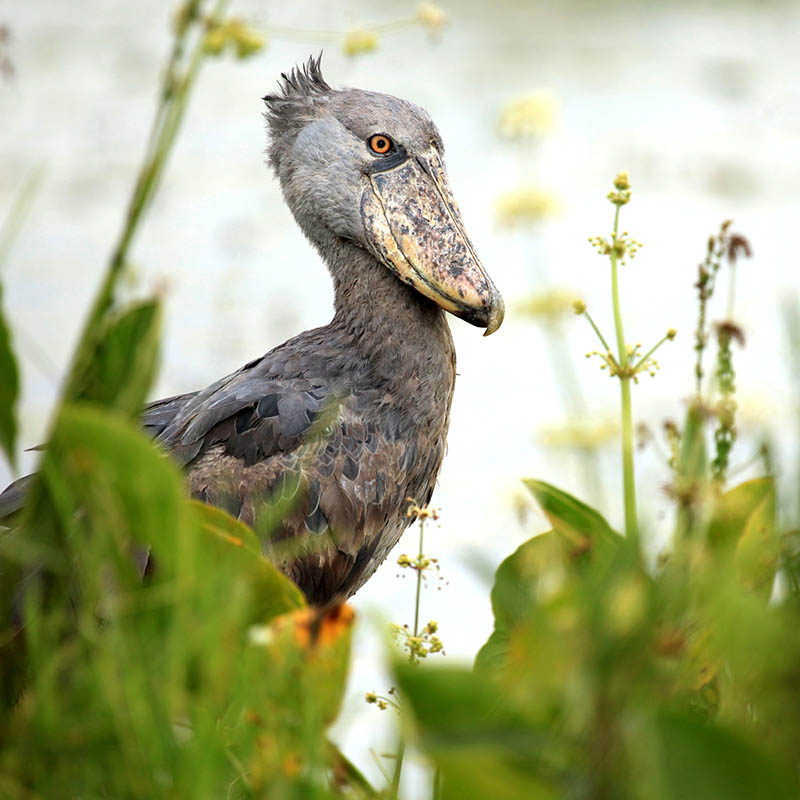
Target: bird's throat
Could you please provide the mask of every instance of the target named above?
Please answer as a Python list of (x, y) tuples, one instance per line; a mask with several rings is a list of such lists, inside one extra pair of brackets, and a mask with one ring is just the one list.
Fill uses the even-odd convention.
[(402, 282), (365, 250), (348, 242), (343, 242), (341, 248), (327, 262), (334, 281), (335, 313), (331, 326), (349, 339), (354, 350), (362, 355), (382, 377), (393, 382), (410, 382), (422, 391), (431, 391), (445, 384), (451, 392), (455, 371), (455, 352), (448, 324), (443, 311), (433, 302)]

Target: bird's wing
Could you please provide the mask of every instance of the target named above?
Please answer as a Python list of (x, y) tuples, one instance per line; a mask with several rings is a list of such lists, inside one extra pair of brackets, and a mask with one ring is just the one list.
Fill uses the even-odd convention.
[(163, 399), (149, 403), (141, 414), (140, 421), (143, 429), (153, 437), (157, 437), (161, 435), (187, 403), (191, 401), (199, 392), (193, 392)]
[(258, 515), (266, 499), (287, 499), (289, 506), (268, 548), (275, 563), (295, 580), (313, 604), (350, 594), (368, 577), (394, 544), (407, 523), (402, 513), (409, 488), (407, 475), (418, 450), (398, 431), (381, 432), (373, 421), (364, 417), (349, 392), (322, 379), (307, 377), (273, 377), (268, 364), (231, 375), (185, 403), (159, 437), (165, 448), (187, 469), (190, 489), (197, 498), (221, 507), (258, 529)]
[[(171, 397), (154, 402), (146, 406), (140, 418), (143, 429), (153, 437), (159, 436), (176, 416), (179, 412), (197, 393), (195, 392)], [(8, 519), (23, 508), (30, 486), (35, 475), (31, 474), (15, 480), (0, 493), (0, 521)], [(44, 450), (46, 445), (38, 445), (30, 450)]]
[(170, 417), (156, 437), (179, 463), (189, 469), (212, 449), (243, 461), (244, 466), (249, 466), (282, 452), (290, 452), (299, 446), (325, 407), (335, 402), (332, 387), (323, 380), (307, 378), (286, 379), (273, 377), (267, 365), (256, 362), (256, 366), (249, 365), (194, 395), (168, 399), (152, 406), (153, 426)]
[(5, 521), (21, 510), (24, 506), (30, 485), (35, 475), (30, 474), (16, 480), (6, 487), (0, 494), (0, 525), (6, 525)]

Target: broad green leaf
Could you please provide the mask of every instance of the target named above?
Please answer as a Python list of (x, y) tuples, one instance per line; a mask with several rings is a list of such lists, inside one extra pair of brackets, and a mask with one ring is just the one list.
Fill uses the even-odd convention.
[(250, 552), (258, 555), (262, 553), (260, 542), (254, 531), (249, 526), (234, 518), (224, 509), (193, 499), (191, 503), (199, 519), (199, 523), (204, 531), (227, 541), (233, 546), (243, 548)]
[[(110, 536), (109, 546), (121, 551), (124, 563), (130, 543), (155, 550), (158, 576), (165, 578), (180, 570), (182, 561), (193, 560), (201, 570), (204, 562), (231, 573), (250, 585), (254, 594), (251, 600), (253, 621), (263, 621), (305, 605), (300, 590), (263, 557), (254, 532), (221, 510), (187, 499), (181, 473), (135, 425), (97, 408), (64, 408), (44, 461), (43, 475), (51, 494), (60, 496), (55, 505), (62, 509), (62, 521), (72, 536)], [(79, 525), (72, 520), (79, 507)], [(195, 542), (200, 531), (209, 535)]]
[(737, 576), (744, 585), (765, 597), (769, 596), (774, 580), (778, 559), (778, 542), (775, 525), (775, 499), (774, 492), (768, 492), (764, 498), (747, 517), (744, 528), (736, 546), (735, 557), (735, 564)]
[(656, 721), (660, 750), (660, 791), (653, 792), (653, 796), (673, 798), (690, 798), (694, 800), (752, 800), (758, 798), (797, 798), (797, 790), (782, 769), (773, 763), (762, 753), (739, 735), (715, 725), (707, 724), (695, 716), (662, 713)]
[[(135, 543), (158, 548), (162, 572), (174, 569), (181, 531), (192, 522), (186, 502), (182, 476), (177, 468), (136, 425), (109, 411), (91, 406), (69, 406), (62, 409), (42, 462), (41, 477), (45, 497), (56, 511), (58, 524), (73, 547), (80, 552), (80, 538), (95, 533), (107, 540), (108, 551)], [(34, 506), (25, 521), (26, 527), (36, 528), (54, 521), (39, 516)]]
[(733, 545), (741, 537), (748, 519), (767, 496), (774, 493), (774, 478), (764, 477), (743, 482), (721, 495), (715, 502), (708, 530), (709, 541), (716, 545)]
[(507, 706), (484, 677), (466, 669), (452, 668), (419, 668), (399, 662), (395, 665), (395, 674), (401, 694), (411, 707), (419, 736), (419, 746), (443, 773), (444, 798), (499, 798), (510, 800), (521, 798), (549, 798), (559, 796), (552, 784), (553, 770), (542, 769), (539, 753), (548, 751), (551, 735), (548, 729), (531, 726), (523, 716)]
[(262, 555), (260, 543), (252, 529), (232, 517), (222, 509), (196, 501), (190, 501), (202, 531), (209, 535), (205, 543), (212, 552), (212, 558), (218, 562), (227, 561), (241, 578), (251, 580), (256, 590), (253, 600), (253, 621), (265, 622), (281, 614), (304, 608), (306, 604), (303, 594), (293, 582), (282, 574)]
[(442, 774), (442, 800), (487, 800), (555, 800), (565, 795), (550, 783), (545, 776), (550, 770), (542, 769), (539, 775), (523, 757), (508, 759), (491, 746), (478, 745), (473, 747), (466, 745), (454, 751), (445, 748), (432, 758)]
[(13, 467), (16, 463), (16, 437), (17, 433), (16, 406), (19, 390), (19, 376), (16, 360), (11, 345), (10, 333), (2, 311), (2, 286), (0, 286), (0, 446)]
[(552, 530), (534, 537), (523, 544), (510, 556), (503, 561), (497, 569), (491, 595), (495, 626), (493, 633), (477, 654), (475, 665), (478, 670), (490, 668), (502, 662), (508, 653), (509, 637), (512, 629), (523, 622), (531, 607), (536, 603), (540, 578), (550, 571), (559, 567), (561, 558), (561, 544)]
[(135, 416), (140, 412), (152, 383), (157, 365), (160, 333), (160, 307), (158, 301), (144, 301), (130, 306), (110, 319), (103, 336), (96, 346), (94, 357), (84, 376), (84, 388), (80, 399), (89, 401), (98, 405), (117, 409), (126, 415)]
[(597, 539), (612, 543), (619, 541), (620, 537), (597, 511), (569, 494), (545, 482), (531, 479), (524, 479), (523, 483), (539, 504), (551, 524), (554, 531), (566, 539), (578, 553), (588, 550)]

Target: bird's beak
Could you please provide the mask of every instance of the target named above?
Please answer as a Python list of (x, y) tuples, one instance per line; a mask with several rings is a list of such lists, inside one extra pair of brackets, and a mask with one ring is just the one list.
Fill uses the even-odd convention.
[(450, 190), (442, 161), (437, 151), (432, 148), (425, 156), (410, 157), (393, 168), (368, 173), (369, 185), (362, 195), (361, 212), (369, 246), (378, 259), (405, 282), (449, 312), (477, 326), (486, 328), (485, 336), (500, 328), (504, 315), (503, 299), (486, 273), (465, 231), (459, 210)]

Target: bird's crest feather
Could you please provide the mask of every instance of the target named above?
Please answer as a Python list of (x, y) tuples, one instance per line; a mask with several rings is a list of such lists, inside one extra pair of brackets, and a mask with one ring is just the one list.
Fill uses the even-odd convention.
[(279, 83), (280, 93), (268, 94), (262, 99), (269, 105), (289, 100), (311, 98), (332, 90), (323, 77), (321, 69), (322, 52), (316, 58), (311, 56), (305, 64), (295, 66), (289, 73), (282, 73)]

